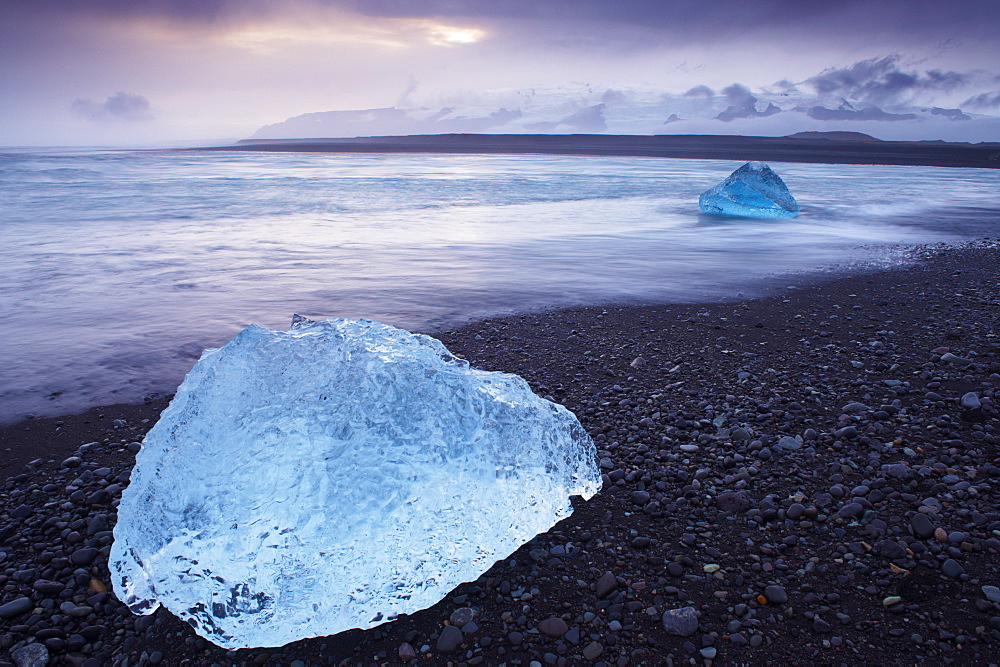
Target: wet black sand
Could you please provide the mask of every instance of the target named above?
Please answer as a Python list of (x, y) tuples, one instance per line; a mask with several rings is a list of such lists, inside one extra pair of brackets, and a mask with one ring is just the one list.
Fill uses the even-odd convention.
[[(983, 242), (966, 247), (917, 249), (914, 266), (807, 286), (794, 284), (773, 298), (722, 304), (589, 308), (493, 319), (439, 335), (449, 348), (479, 367), (519, 373), (537, 390), (572, 409), (597, 442), (606, 488), (572, 516), (429, 609), (374, 629), (302, 641), (280, 648), (224, 651), (211, 646), (163, 609), (151, 617), (135, 617), (105, 591), (114, 507), (142, 437), (165, 403), (101, 408), (78, 416), (24, 422), (1, 431), (0, 496), (0, 665), (33, 643), (45, 645), (53, 664), (263, 664), (398, 663), (412, 648), (421, 664), (676, 664), (684, 661), (763, 664), (991, 664), (1000, 653), (1000, 606), (989, 586), (1000, 586), (1000, 338), (1000, 245)], [(667, 632), (662, 615), (690, 607), (698, 625), (684, 636)], [(443, 632), (451, 617), (464, 628)]]

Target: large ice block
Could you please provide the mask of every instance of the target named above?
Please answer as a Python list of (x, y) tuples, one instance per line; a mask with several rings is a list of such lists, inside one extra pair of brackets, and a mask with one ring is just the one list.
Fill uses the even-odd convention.
[(793, 218), (799, 213), (799, 206), (781, 178), (765, 164), (760, 162), (748, 162), (735, 171), (722, 182), (701, 194), (699, 200), (701, 211), (711, 214), (766, 219)]
[(200, 635), (226, 648), (281, 645), (298, 639), (371, 626), (436, 603), (459, 583), (476, 579), (495, 562), (572, 512), (569, 496), (591, 497), (601, 486), (594, 445), (570, 411), (535, 395), (520, 376), (474, 369), (434, 339), (372, 321), (336, 319), (321, 322), (301, 321), (288, 332), (249, 326), (224, 347), (205, 352), (145, 440), (119, 507), (110, 562), (114, 592), (136, 613), (151, 613), (161, 604), (192, 625)]

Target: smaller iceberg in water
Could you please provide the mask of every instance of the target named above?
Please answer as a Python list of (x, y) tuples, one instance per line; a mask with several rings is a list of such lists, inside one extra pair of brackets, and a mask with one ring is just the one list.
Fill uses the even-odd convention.
[(770, 167), (760, 162), (748, 162), (734, 172), (722, 182), (701, 194), (698, 202), (703, 213), (763, 219), (791, 218), (798, 215), (799, 206), (783, 181)]

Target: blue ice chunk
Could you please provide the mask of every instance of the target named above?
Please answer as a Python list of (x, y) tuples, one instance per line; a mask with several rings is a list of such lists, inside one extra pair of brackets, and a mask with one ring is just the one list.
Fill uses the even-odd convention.
[(294, 640), (372, 626), (435, 604), (460, 583), (470, 581), (572, 512), (571, 495), (592, 496), (601, 486), (594, 444), (571, 411), (536, 395), (517, 375), (477, 370), (432, 338), (371, 321), (339, 319), (316, 322), (297, 317), (288, 332), (249, 326), (221, 349), (206, 351), (184, 381), (168, 409), (146, 437), (120, 504), (109, 563), (115, 594), (137, 613), (150, 614), (162, 605), (193, 626), (198, 634), (228, 649), (283, 645)]
[(722, 182), (701, 194), (699, 202), (702, 211), (710, 214), (765, 219), (791, 218), (798, 215), (799, 206), (780, 177), (763, 162), (748, 162), (734, 172)]

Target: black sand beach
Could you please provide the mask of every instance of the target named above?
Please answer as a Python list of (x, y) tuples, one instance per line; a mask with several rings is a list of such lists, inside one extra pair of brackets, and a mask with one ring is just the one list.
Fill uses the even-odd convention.
[(804, 133), (787, 137), (767, 137), (728, 135), (613, 135), (579, 134), (568, 135), (458, 134), (308, 139), (254, 139), (241, 141), (233, 145), (207, 148), (198, 150), (358, 153), (522, 154), (661, 157), (667, 158), (794, 162), (833, 164), (860, 164), (1000, 168), (1000, 143), (961, 143), (937, 141), (887, 141), (858, 139), (859, 133)]
[(588, 308), (493, 319), (440, 335), (447, 346), (479, 367), (519, 373), (537, 390), (572, 409), (597, 441), (605, 489), (564, 521), (431, 608), (368, 631), (352, 631), (275, 648), (226, 652), (204, 641), (164, 609), (149, 617), (135, 617), (109, 593), (107, 562), (116, 505), (142, 437), (166, 403), (109, 407), (59, 419), (32, 420), (0, 430), (0, 616), (0, 666), (35, 652), (59, 664), (396, 664), (679, 664), (991, 664), (1000, 654), (1000, 589), (1000, 543), (1000, 243), (984, 241), (961, 248), (917, 248), (911, 267), (787, 288), (771, 298), (734, 303)]

